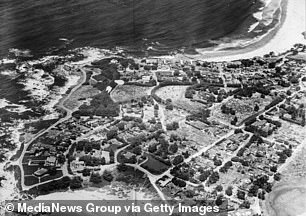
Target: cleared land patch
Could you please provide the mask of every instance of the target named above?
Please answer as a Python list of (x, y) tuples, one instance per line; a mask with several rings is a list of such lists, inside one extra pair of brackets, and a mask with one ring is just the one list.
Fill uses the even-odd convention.
[(185, 94), (186, 90), (189, 86), (166, 86), (160, 88), (156, 91), (156, 95), (164, 100), (171, 99), (174, 105), (185, 110), (192, 111), (196, 111), (201, 108), (203, 108), (204, 105), (200, 103), (191, 101), (190, 99), (185, 98)]
[(122, 103), (131, 101), (132, 99), (136, 99), (149, 95), (152, 88), (153, 87), (147, 87), (131, 85), (124, 85), (120, 86), (117, 86), (115, 90), (111, 92), (111, 98), (112, 98), (114, 102)]

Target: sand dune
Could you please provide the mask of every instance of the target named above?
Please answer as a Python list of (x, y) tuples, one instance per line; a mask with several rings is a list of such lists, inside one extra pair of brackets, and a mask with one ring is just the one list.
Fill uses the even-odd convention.
[(269, 194), (265, 202), (265, 210), (267, 215), (274, 216), (289, 216), (287, 215), (306, 216), (306, 190), (305, 179), (300, 179), (302, 180), (298, 180), (290, 182), (280, 184), (273, 188), (273, 192)]

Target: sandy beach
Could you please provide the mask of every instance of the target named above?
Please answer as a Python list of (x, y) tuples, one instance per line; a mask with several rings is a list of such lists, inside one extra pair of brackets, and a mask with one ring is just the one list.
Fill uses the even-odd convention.
[(135, 199), (135, 195), (136, 196), (138, 200), (151, 200), (155, 198), (152, 194), (150, 194), (145, 191), (137, 191), (137, 192), (133, 190), (124, 189), (120, 187), (112, 187), (108, 186), (105, 188), (89, 188), (80, 190), (63, 192), (57, 192), (46, 195), (39, 196), (34, 199), (37, 200), (131, 200)]
[(269, 194), (265, 202), (265, 206), (266, 214), (273, 216), (289, 216), (287, 215), (306, 216), (306, 190), (305, 179), (299, 179), (279, 184), (273, 188), (273, 192)]
[(306, 4), (305, 0), (271, 0), (268, 4), (267, 9), (263, 9), (261, 16), (265, 18), (265, 22), (270, 19), (266, 16), (271, 16), (271, 10), (277, 6), (277, 4), (281, 4), (281, 13), (280, 22), (276, 25), (274, 29), (270, 30), (269, 33), (258, 39), (255, 38), (251, 40), (256, 42), (244, 48), (235, 50), (227, 51), (222, 51), (217, 47), (212, 51), (208, 51), (205, 49), (196, 49), (201, 54), (195, 55), (191, 55), (177, 56), (182, 58), (186, 57), (192, 59), (198, 59), (210, 61), (231, 61), (240, 59), (251, 58), (255, 56), (262, 56), (272, 51), (276, 53), (281, 53), (286, 51), (293, 47), (294, 44), (299, 43), (306, 43), (303, 33), (306, 29)]

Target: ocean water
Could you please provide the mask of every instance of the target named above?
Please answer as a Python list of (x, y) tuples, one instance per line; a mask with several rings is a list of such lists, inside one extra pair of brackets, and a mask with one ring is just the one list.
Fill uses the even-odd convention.
[(35, 53), (44, 52), (51, 47), (60, 46), (59, 38), (75, 39), (72, 46), (77, 47), (87, 46), (108, 47), (116, 46), (139, 50), (151, 47), (165, 51), (182, 48), (200, 48), (212, 45), (209, 40), (224, 37), (238, 30), (246, 22), (255, 22), (252, 15), (261, 5), (260, 0), (133, 0), (26, 0), (20, 1), (0, 0), (0, 55), (5, 55), (9, 48), (29, 49)]
[[(202, 48), (213, 46), (214, 42), (221, 38), (242, 35), (246, 33), (250, 25), (256, 22), (253, 15), (262, 5), (261, 0), (128, 0), (25, 0), (21, 1), (5, 0), (0, 0), (0, 58), (7, 56), (9, 48), (28, 49), (35, 55), (43, 55), (55, 47), (63, 47), (64, 43), (60, 38), (66, 38), (74, 41), (67, 48), (90, 46), (105, 48), (121, 47), (132, 54), (143, 54), (162, 55), (184, 48), (186, 52), (191, 52), (196, 48)], [(16, 103), (25, 99), (27, 94), (21, 91), (22, 86), (18, 85), (18, 80), (0, 74), (0, 97)]]

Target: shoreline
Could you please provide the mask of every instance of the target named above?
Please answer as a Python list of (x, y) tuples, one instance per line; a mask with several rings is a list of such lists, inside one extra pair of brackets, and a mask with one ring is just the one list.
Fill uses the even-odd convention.
[[(303, 33), (306, 32), (306, 3), (302, 0), (261, 0), (265, 5), (260, 11), (256, 12), (252, 15), (257, 21), (249, 26), (249, 32), (266, 31), (266, 32), (253, 38), (241, 39), (234, 39), (233, 41), (221, 43), (214, 47), (204, 48), (195, 48), (196, 54), (185, 54), (187, 53), (171, 54), (156, 56), (152, 55), (151, 58), (170, 58), (190, 60), (199, 60), (215, 62), (232, 61), (242, 59), (249, 59), (258, 56), (262, 56), (271, 52), (278, 54), (289, 50), (297, 43), (306, 43), (306, 35), (304, 39)], [(103, 51), (109, 49), (88, 46), (91, 48)], [(87, 46), (83, 47), (75, 48), (80, 50), (89, 47)], [(270, 24), (274, 26), (268, 30)], [(264, 27), (260, 31), (260, 26)]]
[(306, 41), (303, 36), (303, 32), (305, 32), (305, 19), (306, 9), (305, 5), (306, 3), (302, 0), (281, 0), (281, 7), (280, 22), (271, 30), (259, 40), (249, 45), (244, 48), (232, 50), (217, 51), (213, 50), (202, 49), (198, 49), (199, 54), (192, 55), (184, 54), (178, 54), (172, 57), (182, 59), (189, 59), (210, 61), (214, 62), (231, 61), (242, 59), (246, 59), (251, 58), (258, 56), (262, 56), (271, 52), (280, 53), (284, 52), (291, 49), (295, 43), (305, 43)]

